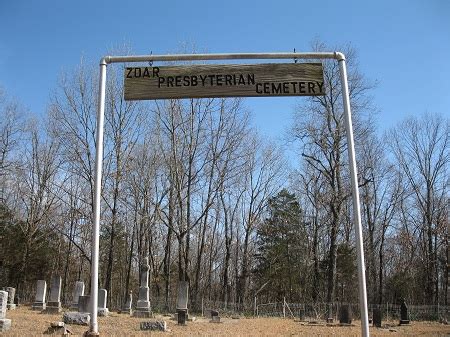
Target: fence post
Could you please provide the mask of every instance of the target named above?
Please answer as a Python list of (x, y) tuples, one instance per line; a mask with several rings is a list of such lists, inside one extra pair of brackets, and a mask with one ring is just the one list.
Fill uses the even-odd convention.
[(201, 312), (203, 318), (204, 316), (204, 298), (202, 297), (201, 308)]
[(287, 310), (285, 308), (286, 304), (285, 297), (283, 297), (283, 318), (285, 318), (286, 314), (285, 310)]

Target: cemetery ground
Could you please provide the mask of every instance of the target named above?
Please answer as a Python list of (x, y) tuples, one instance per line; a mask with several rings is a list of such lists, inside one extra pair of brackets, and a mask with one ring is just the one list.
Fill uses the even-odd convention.
[[(320, 321), (315, 324), (291, 319), (275, 318), (247, 318), (233, 319), (229, 317), (221, 317), (221, 323), (210, 323), (208, 317), (199, 317), (193, 322), (187, 322), (187, 326), (180, 326), (168, 316), (157, 315), (155, 319), (167, 321), (168, 332), (140, 331), (140, 322), (149, 321), (153, 319), (131, 317), (127, 315), (111, 312), (109, 317), (98, 317), (100, 335), (107, 336), (244, 336), (359, 336), (361, 332), (360, 322), (355, 320), (353, 326), (340, 326), (336, 324), (329, 326)], [(15, 310), (8, 310), (7, 317), (12, 320), (11, 329), (0, 334), (2, 336), (34, 336), (43, 334), (48, 328), (51, 322), (62, 321), (62, 314), (44, 314), (37, 311), (32, 311), (29, 306), (22, 305)], [(397, 321), (383, 322), (383, 328), (370, 327), (370, 336), (450, 336), (450, 326), (434, 322), (412, 321), (410, 325), (399, 326)], [(81, 336), (87, 330), (88, 326), (69, 325), (74, 336)]]

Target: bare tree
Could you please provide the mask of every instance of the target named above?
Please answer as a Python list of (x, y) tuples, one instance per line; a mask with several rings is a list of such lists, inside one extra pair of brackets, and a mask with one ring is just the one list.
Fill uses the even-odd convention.
[(439, 294), (436, 290), (438, 280), (436, 276), (437, 262), (437, 250), (441, 240), (444, 240), (443, 233), (438, 229), (439, 221), (438, 214), (447, 206), (448, 194), (448, 166), (450, 162), (450, 153), (449, 149), (450, 139), (450, 121), (439, 115), (426, 113), (419, 118), (409, 118), (390, 131), (390, 145), (399, 167), (400, 171), (404, 176), (406, 181), (408, 190), (404, 197), (403, 202), (411, 206), (404, 213), (404, 221), (414, 223), (418, 231), (418, 243), (426, 279), (423, 285), (424, 293), (424, 298), (437, 303)]
[[(324, 82), (326, 95), (309, 98), (305, 104), (300, 105), (297, 110), (297, 118), (292, 130), (293, 137), (301, 142), (303, 159), (325, 179), (327, 188), (322, 198), (330, 214), (329, 223), (329, 243), (327, 281), (327, 302), (333, 301), (335, 297), (336, 264), (338, 241), (338, 234), (343, 220), (343, 210), (349, 194), (349, 184), (347, 170), (347, 146), (339, 68), (336, 63), (325, 61), (324, 66)], [(361, 140), (366, 134), (369, 127), (368, 123), (361, 118), (363, 113), (372, 111), (372, 105), (367, 93), (372, 87), (358, 71), (356, 62), (355, 51), (350, 48), (338, 48), (345, 50), (349, 68), (348, 75), (350, 99), (354, 116), (355, 143)], [(319, 51), (327, 49), (324, 44), (316, 43), (312, 49)]]

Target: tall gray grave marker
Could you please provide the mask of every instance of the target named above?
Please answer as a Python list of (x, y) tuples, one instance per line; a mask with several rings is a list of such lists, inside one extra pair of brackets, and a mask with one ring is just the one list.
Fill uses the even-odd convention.
[(108, 308), (107, 307), (107, 290), (105, 289), (99, 289), (98, 298), (98, 307), (97, 305), (98, 311), (98, 316), (108, 316), (109, 312)]
[(132, 295), (132, 291), (130, 291), (129, 295), (128, 295), (125, 303), (120, 313), (126, 313), (131, 315), (132, 313), (132, 301), (133, 297)]
[(400, 325), (405, 325), (410, 323), (409, 314), (407, 306), (405, 302), (405, 300), (402, 300), (400, 311)]
[(80, 297), (79, 295), (78, 306), (78, 311), (82, 313), (89, 313), (91, 312), (90, 305), (90, 295), (81, 295)]
[(177, 318), (178, 324), (183, 325), (185, 325), (188, 318), (188, 310), (187, 306), (188, 302), (188, 289), (189, 285), (188, 282), (184, 281), (180, 281), (178, 287), (177, 308)]
[(16, 308), (16, 304), (15, 306), (14, 301), (16, 290), (16, 289), (12, 287), (7, 287), (4, 289), (8, 292), (8, 296), (7, 309), (10, 310), (15, 310)]
[(84, 293), (85, 285), (83, 281), (76, 281), (73, 293), (73, 296), (71, 305), (71, 309), (75, 309), (78, 310), (78, 305), (79, 297), (84, 295)]
[(46, 291), (47, 285), (45, 280), (39, 280), (37, 281), (36, 290), (36, 294), (34, 303), (32, 305), (32, 310), (37, 310), (41, 311), (46, 309)]
[(50, 296), (49, 300), (47, 304), (46, 313), (57, 313), (61, 312), (61, 304), (60, 300), (61, 290), (61, 277), (59, 276), (55, 276), (54, 278), (53, 276), (51, 283)]
[(352, 323), (352, 313), (350, 305), (346, 304), (342, 304), (339, 309), (339, 320), (340, 324), (344, 325), (348, 325)]
[(148, 257), (145, 257), (142, 265), (141, 266), (140, 283), (139, 294), (136, 306), (136, 310), (134, 312), (133, 316), (138, 317), (152, 317), (151, 308), (149, 297), (149, 272), (150, 268), (148, 260)]

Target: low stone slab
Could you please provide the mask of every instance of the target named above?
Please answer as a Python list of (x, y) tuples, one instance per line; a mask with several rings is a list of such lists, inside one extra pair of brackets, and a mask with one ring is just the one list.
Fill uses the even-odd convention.
[(4, 319), (0, 319), (0, 332), (3, 332), (9, 330), (11, 326), (11, 319), (10, 319), (2, 318)]
[(90, 321), (90, 314), (88, 313), (74, 312), (65, 312), (63, 315), (63, 320), (65, 324), (85, 325), (89, 325)]
[(52, 335), (65, 336), (69, 336), (74, 333), (72, 332), (70, 327), (63, 322), (52, 322), (49, 327), (44, 333), (44, 335)]
[(144, 318), (152, 318), (153, 316), (153, 315), (152, 311), (142, 310), (135, 309), (133, 312), (133, 317)]
[(165, 321), (150, 321), (146, 322), (141, 322), (140, 325), (140, 330), (160, 331), (167, 331), (167, 326)]
[(212, 320), (211, 318), (210, 323), (221, 323), (220, 316), (212, 316)]
[(46, 303), (42, 303), (34, 302), (31, 307), (33, 311), (41, 311), (46, 310)]

